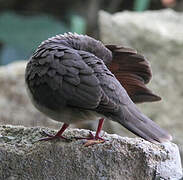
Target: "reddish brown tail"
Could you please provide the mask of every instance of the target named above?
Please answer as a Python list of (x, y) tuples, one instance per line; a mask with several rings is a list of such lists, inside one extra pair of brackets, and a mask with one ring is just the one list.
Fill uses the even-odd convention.
[(128, 94), (134, 103), (152, 102), (161, 100), (161, 98), (157, 95), (153, 93), (150, 89), (146, 87), (146, 85), (150, 80), (152, 78), (152, 74), (150, 66), (148, 62), (145, 58), (144, 56), (138, 55), (136, 51), (132, 49), (114, 45), (106, 45), (107, 48), (112, 51), (113, 55), (113, 58), (112, 62), (109, 66), (109, 67), (111, 71), (126, 90)]

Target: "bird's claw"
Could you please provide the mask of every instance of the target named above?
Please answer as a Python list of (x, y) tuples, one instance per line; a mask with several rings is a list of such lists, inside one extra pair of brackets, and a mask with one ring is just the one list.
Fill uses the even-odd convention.
[(106, 141), (104, 140), (97, 139), (97, 140), (94, 139), (90, 139), (92, 140), (87, 140), (84, 144), (83, 146), (86, 147), (91, 146), (97, 144), (103, 143)]
[(86, 147), (96, 144), (104, 143), (106, 140), (100, 137), (95, 135), (95, 137), (90, 131), (89, 133), (89, 137), (75, 137), (77, 140), (81, 139), (88, 140), (84, 143), (84, 147)]
[(52, 135), (44, 131), (43, 132), (44, 134), (48, 136), (49, 137), (45, 137), (38, 140), (39, 141), (47, 141), (61, 138), (62, 139), (67, 140), (65, 141), (70, 141), (70, 139), (68, 139), (63, 136), (59, 135), (60, 136), (56, 135)]

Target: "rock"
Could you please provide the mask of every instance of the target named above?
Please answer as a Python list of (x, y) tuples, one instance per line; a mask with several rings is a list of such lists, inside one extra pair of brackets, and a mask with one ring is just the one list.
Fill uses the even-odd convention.
[[(181, 178), (182, 174), (179, 152), (177, 146), (172, 143), (168, 143), (156, 145), (139, 138), (123, 138), (114, 134), (113, 135), (105, 134), (104, 138), (109, 140), (104, 143), (86, 147), (82, 146), (85, 140), (75, 140), (70, 137), (88, 136), (89, 131), (85, 130), (71, 129), (66, 130), (64, 136), (71, 139), (70, 141), (61, 140), (45, 141), (37, 142), (38, 139), (43, 137), (43, 132), (44, 128), (30, 128), (11, 126), (0, 126), (0, 162), (1, 166), (0, 171), (0, 177), (3, 179), (12, 179), (16, 180), (23, 179), (30, 180), (34, 179), (36, 180), (41, 179), (48, 180), (53, 179), (57, 180), (62, 179), (76, 179), (80, 180), (87, 179), (98, 179), (102, 180), (107, 179), (120, 180), (118, 179), (129, 180), (137, 180), (166, 179), (177, 179)], [(54, 130), (46, 129), (50, 133), (56, 133)]]
[[(168, 9), (169, 10), (153, 11), (147, 11), (139, 13), (135, 12), (120, 12), (112, 15), (100, 10), (99, 15), (99, 23), (101, 40), (105, 43), (113, 44), (115, 43), (137, 49), (141, 53), (145, 55), (152, 65), (153, 75), (153, 79), (149, 85), (149, 86), (153, 91), (161, 96), (163, 100), (157, 103), (144, 104), (139, 106), (143, 112), (167, 130), (173, 135), (175, 144), (176, 142), (180, 148), (181, 155), (183, 158), (183, 132), (182, 134), (183, 126), (182, 120), (183, 104), (183, 53), (182, 49), (183, 45), (183, 13), (178, 13)], [(122, 135), (126, 135), (119, 126), (114, 126), (114, 132)]]
[(1, 85), (0, 92), (0, 124), (25, 125), (23, 126), (48, 126), (54, 128), (60, 128), (60, 124), (56, 122), (51, 120), (35, 109), (30, 101), (26, 92), (24, 76), (25, 69), (26, 63), (25, 61), (21, 61), (19, 62), (13, 63), (6, 66), (1, 66), (0, 69), (0, 87)]

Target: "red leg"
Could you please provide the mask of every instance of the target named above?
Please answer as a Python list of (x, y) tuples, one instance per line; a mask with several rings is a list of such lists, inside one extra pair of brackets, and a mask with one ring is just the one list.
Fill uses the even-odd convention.
[(99, 136), (103, 126), (104, 120), (104, 118), (101, 118), (99, 121), (97, 129), (95, 136), (95, 139), (99, 139), (104, 140)]
[(104, 118), (101, 118), (99, 121), (97, 130), (95, 136), (90, 132), (89, 137), (83, 137), (85, 138), (81, 137), (77, 137), (76, 139), (84, 139), (89, 140), (83, 145), (86, 146), (90, 146), (96, 144), (103, 143), (105, 140), (104, 139), (100, 137), (100, 133), (104, 122)]
[(66, 140), (68, 139), (62, 136), (63, 133), (69, 125), (65, 123), (64, 123), (62, 127), (56, 134), (57, 135), (51, 135), (45, 132), (44, 133), (48, 136), (50, 137), (43, 138), (38, 141), (45, 141), (54, 139), (61, 138)]

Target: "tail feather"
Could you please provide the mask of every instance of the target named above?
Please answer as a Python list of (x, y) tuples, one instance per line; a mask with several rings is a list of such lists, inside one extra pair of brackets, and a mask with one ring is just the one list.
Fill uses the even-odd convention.
[(129, 73), (120, 72), (115, 74), (116, 77), (121, 83), (127, 92), (131, 99), (134, 103), (151, 102), (162, 100), (160, 99), (162, 98), (153, 93), (150, 89), (146, 87), (144, 83), (143, 83), (141, 78), (133, 74)]
[(121, 109), (120, 117), (118, 120), (119, 123), (138, 136), (142, 137), (144, 139), (153, 143), (157, 143), (158, 142), (160, 143), (173, 140), (172, 139), (172, 136), (168, 134), (165, 130), (161, 128), (154, 122), (140, 112), (134, 104), (130, 104), (130, 105), (123, 106)]
[(152, 73), (150, 65), (144, 56), (138, 54), (136, 50), (120, 46), (112, 45), (106, 45), (107, 48), (112, 52), (113, 56), (112, 62), (111, 62), (108, 66), (110, 70), (126, 90), (128, 94), (134, 103), (152, 102), (161, 100), (161, 98), (152, 92), (146, 85), (151, 79), (152, 77)]

